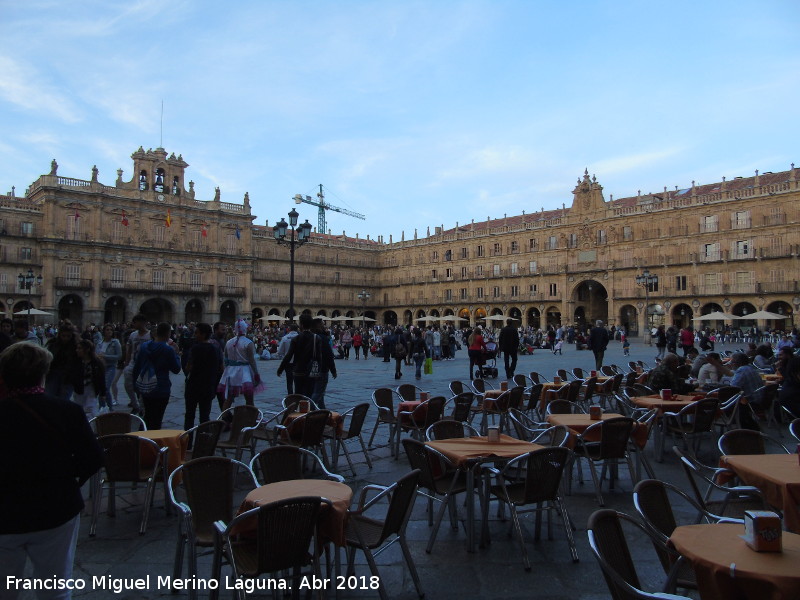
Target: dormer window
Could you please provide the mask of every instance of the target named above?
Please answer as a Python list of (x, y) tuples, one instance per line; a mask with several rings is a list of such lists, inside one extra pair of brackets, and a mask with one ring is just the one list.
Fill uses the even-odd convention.
[(141, 170), (139, 177), (139, 191), (146, 191), (148, 188), (148, 179), (146, 170)]
[(165, 174), (164, 169), (160, 168), (156, 170), (156, 174), (154, 186), (154, 191), (160, 193), (164, 193), (164, 180)]

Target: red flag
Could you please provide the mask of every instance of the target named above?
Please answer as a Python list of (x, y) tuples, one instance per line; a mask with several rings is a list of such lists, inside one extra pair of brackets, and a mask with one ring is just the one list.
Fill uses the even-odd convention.
[(123, 209), (122, 214), (121, 222), (124, 226), (128, 227), (129, 223), (128, 219), (124, 210)]
[(207, 226), (205, 223), (202, 227), (201, 234), (202, 237), (207, 237)]
[(167, 215), (165, 221), (166, 227), (171, 227), (171, 216), (170, 211), (168, 208)]
[(76, 220), (80, 218), (80, 216), (77, 208), (76, 207), (74, 218)]

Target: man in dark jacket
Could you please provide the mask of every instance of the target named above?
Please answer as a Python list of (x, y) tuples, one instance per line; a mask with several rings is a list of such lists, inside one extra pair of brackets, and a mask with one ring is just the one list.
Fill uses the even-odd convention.
[(506, 322), (506, 326), (501, 329), (498, 342), (499, 350), (503, 353), (505, 370), (507, 379), (512, 379), (515, 373), (518, 357), (519, 341), (519, 334), (517, 328), (513, 326), (513, 320), (509, 318)]
[(320, 369), (320, 376), (314, 380), (314, 386), (311, 398), (315, 405), (320, 409), (325, 409), (325, 402), (324, 398), (329, 379), (329, 372), (336, 380), (337, 372), (334, 357), (332, 350), (331, 339), (322, 319), (314, 319), (312, 325), (312, 329), (319, 339)]
[(136, 381), (148, 362), (153, 367), (157, 380), (155, 388), (142, 394), (145, 411), (144, 419), (148, 430), (161, 429), (164, 413), (170, 397), (171, 387), (170, 372), (177, 374), (181, 371), (180, 359), (175, 351), (168, 343), (171, 331), (171, 324), (164, 322), (157, 324), (155, 339), (142, 344), (136, 356), (133, 371), (133, 381)]
[(311, 372), (312, 362), (321, 362), (321, 341), (311, 330), (313, 323), (313, 318), (310, 314), (304, 313), (299, 316), (300, 333), (291, 341), (289, 350), (282, 360), (276, 373), (280, 377), (287, 368), (293, 368), (294, 385), (295, 393), (301, 394), (310, 398), (313, 394), (316, 376)]
[(588, 345), (593, 352), (595, 358), (596, 368), (598, 372), (603, 364), (604, 353), (607, 347), (610, 338), (608, 330), (604, 326), (604, 322), (601, 320), (597, 320), (595, 327), (591, 329), (589, 336)]

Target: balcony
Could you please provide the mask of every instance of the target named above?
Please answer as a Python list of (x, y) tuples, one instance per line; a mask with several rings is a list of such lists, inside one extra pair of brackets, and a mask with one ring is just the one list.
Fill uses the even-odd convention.
[(140, 282), (124, 280), (120, 281), (116, 280), (102, 280), (101, 285), (101, 290), (127, 292), (171, 292), (207, 296), (212, 294), (212, 285), (177, 283), (165, 283), (155, 284), (151, 282)]
[(245, 297), (245, 288), (243, 287), (219, 286), (218, 290), (219, 296), (234, 297)]
[(93, 281), (92, 279), (73, 278), (65, 277), (56, 277), (54, 287), (58, 289), (85, 290), (91, 290)]

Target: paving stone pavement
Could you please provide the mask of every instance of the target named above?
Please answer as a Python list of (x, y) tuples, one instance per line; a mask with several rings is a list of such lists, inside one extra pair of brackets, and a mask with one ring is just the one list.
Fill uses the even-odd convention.
[[(541, 541), (533, 541), (533, 514), (522, 518), (532, 570), (524, 571), (517, 536), (508, 536), (510, 521), (500, 522), (493, 507), (490, 524), (492, 544), (473, 553), (467, 553), (463, 505), (458, 502), (459, 530), (453, 531), (444, 520), (431, 555), (424, 551), (429, 534), (425, 500), (418, 498), (408, 529), (408, 538), (426, 596), (433, 599), (480, 598), (597, 599), (610, 597), (598, 566), (588, 547), (586, 525), (589, 515), (598, 508), (590, 478), (584, 469), (587, 480), (585, 484), (574, 483), (572, 494), (564, 499), (574, 522), (580, 562), (573, 564), (560, 520), (554, 518), (553, 539), (548, 541), (545, 526)], [(96, 538), (88, 537), (90, 501), (82, 520), (74, 576), (85, 578), (88, 587), (74, 596), (88, 600), (104, 598), (155, 598), (172, 596), (168, 589), (157, 589), (155, 578), (172, 574), (178, 517), (166, 517), (160, 485), (146, 535), (138, 536), (141, 507), (120, 496), (116, 519), (100, 513)], [(378, 387), (393, 387), (404, 382), (416, 383), (434, 394), (449, 394), (447, 384), (454, 379), (467, 380), (468, 372), (466, 352), (461, 350), (455, 360), (434, 362), (434, 373), (416, 382), (412, 366), (405, 367), (401, 381), (394, 380), (394, 362), (385, 363), (380, 359), (337, 361), (338, 379), (330, 381), (326, 398), (328, 408), (340, 411), (370, 399), (371, 392)], [(353, 452), (358, 474), (353, 478), (343, 457), (338, 469), (355, 491), (366, 483), (390, 484), (410, 469), (403, 455), (398, 461), (390, 456), (385, 428), (381, 427), (371, 452), (375, 467), (370, 471), (359, 452)], [(518, 373), (538, 371), (549, 377), (560, 367), (593, 369), (593, 353), (566, 346), (561, 357), (543, 349), (519, 358)], [(410, 599), (417, 597), (397, 543), (377, 559), (382, 578), (391, 598)], [(650, 543), (638, 537), (632, 542), (633, 552), (645, 588), (656, 591), (665, 578)], [(260, 408), (274, 411), (285, 391), (285, 380), (276, 376), (277, 361), (259, 361), (259, 369), (268, 389), (255, 400)], [(632, 486), (627, 469), (621, 468), (616, 490), (603, 492), (607, 507), (633, 514)], [(92, 576), (130, 579), (151, 576), (149, 589), (118, 593), (92, 588)], [(656, 349), (634, 341), (630, 358), (623, 355), (620, 343), (613, 341), (606, 353), (606, 363), (626, 364), (629, 359), (643, 359), (652, 365)], [(181, 428), (183, 420), (183, 381), (175, 376), (164, 428)], [(668, 455), (663, 463), (652, 461), (659, 478), (687, 487), (675, 457)], [(377, 598), (375, 590), (340, 591), (339, 598)], [(362, 555), (358, 552), (356, 574), (370, 576)], [(210, 575), (210, 557), (200, 558), (200, 576)], [(706, 440), (704, 462), (717, 461)], [(365, 429), (367, 439), (376, 415), (372, 408)], [(682, 522), (690, 522), (694, 517), (687, 509), (680, 509)], [(120, 385), (120, 406), (128, 404)], [(233, 592), (222, 590), (223, 599)]]

